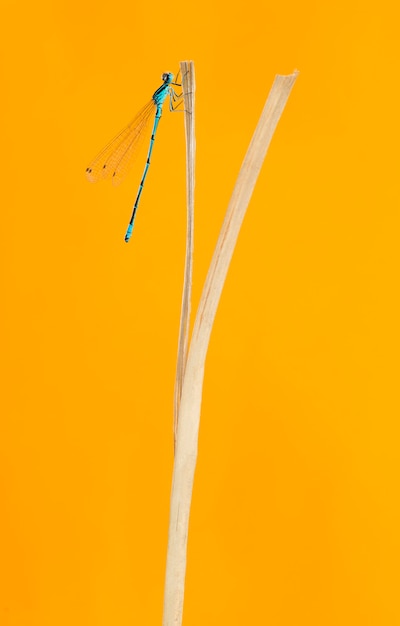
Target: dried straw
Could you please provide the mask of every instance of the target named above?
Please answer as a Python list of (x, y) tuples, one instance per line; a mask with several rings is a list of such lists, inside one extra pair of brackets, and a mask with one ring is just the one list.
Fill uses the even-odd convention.
[(193, 61), (179, 63), (182, 77), (182, 85), (184, 97), (184, 112), (186, 143), (187, 218), (186, 254), (185, 263), (184, 278), (178, 348), (174, 404), (174, 443), (176, 444), (178, 418), (188, 350), (191, 300), (193, 253), (194, 225), (194, 196), (195, 174), (195, 135), (194, 131), (195, 125), (195, 78)]
[[(197, 456), (199, 427), (205, 360), (214, 319), (226, 276), (243, 219), (269, 145), (298, 73), (285, 76), (276, 76), (266, 103), (245, 157), (230, 201), (205, 283), (195, 322), (187, 360), (186, 356), (188, 336), (181, 338), (182, 349), (176, 407), (179, 412), (177, 425), (175, 458), (171, 493), (170, 518), (164, 602), (163, 626), (181, 626), (182, 622), (188, 529), (193, 483)], [(184, 87), (185, 110), (194, 112), (194, 89), (193, 62), (184, 67), (187, 72)], [(194, 135), (191, 140), (190, 158), (193, 162), (186, 167), (194, 182)], [(189, 304), (185, 303), (181, 328), (188, 330)], [(193, 185), (190, 194), (192, 212), (193, 204)], [(187, 134), (191, 127), (187, 120), (186, 125)], [(185, 281), (192, 280), (185, 274)], [(188, 177), (188, 201), (190, 183)]]

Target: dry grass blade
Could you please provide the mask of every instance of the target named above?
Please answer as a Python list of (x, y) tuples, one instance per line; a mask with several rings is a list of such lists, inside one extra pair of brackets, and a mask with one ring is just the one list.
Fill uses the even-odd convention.
[(206, 280), (196, 317), (184, 377), (180, 407), (171, 497), (170, 518), (164, 602), (163, 626), (181, 626), (182, 622), (188, 529), (194, 475), (197, 457), (198, 437), (205, 360), (213, 323), (226, 275), (243, 219), (260, 170), (275, 129), (297, 76), (297, 71), (288, 76), (276, 76), (265, 106), (244, 160), (231, 198)]
[(188, 351), (191, 299), (194, 229), (194, 196), (195, 174), (195, 134), (194, 130), (195, 118), (195, 80), (194, 65), (192, 61), (179, 63), (182, 77), (182, 85), (184, 101), (185, 130), (186, 142), (187, 220), (186, 252), (180, 324), (178, 347), (177, 365), (175, 385), (174, 410), (174, 443), (176, 444), (177, 427), (182, 388)]

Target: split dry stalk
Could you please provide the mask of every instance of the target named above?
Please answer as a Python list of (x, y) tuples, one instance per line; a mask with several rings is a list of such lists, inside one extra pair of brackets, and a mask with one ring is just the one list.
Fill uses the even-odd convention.
[[(193, 483), (197, 456), (199, 427), (205, 360), (214, 319), (226, 276), (243, 219), (268, 148), (278, 122), (297, 76), (297, 72), (287, 76), (276, 76), (266, 103), (245, 157), (232, 195), (206, 279), (196, 317), (187, 360), (183, 367), (183, 373), (176, 438), (176, 445), (171, 496), (169, 533), (165, 585), (163, 626), (181, 626), (182, 622), (188, 529)], [(185, 108), (194, 105), (187, 102), (188, 95), (184, 90)], [(193, 64), (187, 68), (193, 72)], [(188, 319), (185, 324), (188, 328)]]

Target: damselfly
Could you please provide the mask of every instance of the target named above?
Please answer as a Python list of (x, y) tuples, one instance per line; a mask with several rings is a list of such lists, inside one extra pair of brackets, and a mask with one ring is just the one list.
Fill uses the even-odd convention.
[(89, 181), (94, 182), (111, 176), (113, 184), (119, 184), (126, 174), (136, 153), (138, 145), (155, 110), (154, 122), (145, 167), (133, 208), (132, 215), (125, 236), (125, 241), (128, 242), (132, 233), (136, 213), (148, 171), (157, 129), (162, 113), (162, 108), (165, 100), (169, 95), (169, 105), (170, 111), (175, 111), (181, 102), (181, 94), (177, 94), (172, 86), (182, 86), (178, 83), (173, 82), (174, 76), (170, 71), (162, 74), (163, 83), (154, 93), (151, 100), (143, 107), (129, 125), (112, 140), (96, 157), (86, 170), (86, 174)]

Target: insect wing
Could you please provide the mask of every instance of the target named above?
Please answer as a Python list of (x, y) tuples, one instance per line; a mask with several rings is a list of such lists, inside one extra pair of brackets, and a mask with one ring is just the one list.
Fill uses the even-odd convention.
[(113, 183), (118, 185), (125, 177), (131, 166), (138, 149), (146, 133), (144, 132), (154, 112), (155, 108), (154, 101), (150, 100), (138, 113), (134, 119), (115, 137), (111, 141), (95, 158), (86, 170), (86, 176), (90, 182), (95, 182), (112, 176)]

